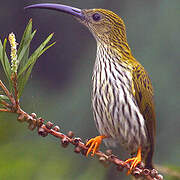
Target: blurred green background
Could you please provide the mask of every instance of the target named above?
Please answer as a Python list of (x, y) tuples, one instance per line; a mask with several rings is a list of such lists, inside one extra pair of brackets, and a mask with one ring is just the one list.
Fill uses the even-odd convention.
[[(83, 140), (98, 134), (93, 121), (90, 97), (91, 85), (91, 77), (96, 51), (96, 43), (92, 36), (84, 26), (80, 24), (72, 17), (58, 12), (45, 10), (30, 10), (25, 12), (23, 9), (24, 6), (36, 3), (49, 2), (60, 3), (81, 8), (107, 8), (117, 13), (124, 19), (127, 29), (128, 41), (135, 57), (142, 63), (149, 73), (155, 89), (155, 95), (157, 118), (157, 137), (156, 150), (154, 158), (155, 163), (168, 166), (180, 171), (180, 89), (180, 0), (120, 0), (113, 1), (105, 0), (78, 0), (74, 1), (70, 0), (53, 1), (41, 0), (17, 0), (19, 1), (7, 0), (0, 3), (0, 38), (1, 40), (8, 36), (12, 31), (16, 34), (17, 42), (19, 42), (26, 25), (31, 17), (33, 20), (33, 27), (38, 30), (32, 45), (32, 50), (36, 48), (51, 32), (55, 32), (54, 39), (57, 43), (40, 58), (25, 89), (24, 95), (21, 99), (23, 109), (28, 112), (34, 112), (38, 115), (59, 125), (64, 133), (70, 130), (74, 131), (76, 136), (82, 137)], [(111, 167), (105, 169), (97, 160), (93, 160), (75, 154), (71, 145), (66, 149), (61, 148), (59, 141), (55, 138), (49, 136), (46, 138), (39, 137), (36, 132), (32, 132), (27, 129), (25, 124), (18, 123), (15, 119), (15, 115), (3, 113), (0, 113), (0, 179), (7, 180), (29, 180), (33, 179), (38, 180), (45, 180), (49, 179), (56, 180), (68, 180), (75, 179), (79, 180), (92, 179), (103, 180), (130, 179), (129, 177), (125, 177), (125, 173), (120, 173), (116, 171)], [(121, 159), (127, 159), (123, 149), (119, 147), (116, 151)], [(0, 66), (0, 79), (4, 80), (4, 74)], [(165, 177), (170, 180), (175, 179), (171, 177)], [(102, 144), (101, 149), (105, 148)]]

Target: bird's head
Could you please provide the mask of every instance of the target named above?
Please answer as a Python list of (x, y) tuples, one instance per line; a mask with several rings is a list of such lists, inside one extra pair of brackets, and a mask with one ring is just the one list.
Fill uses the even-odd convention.
[(62, 12), (73, 15), (77, 19), (83, 24), (88, 27), (89, 30), (91, 31), (98, 43), (103, 43), (107, 45), (109, 45), (115, 48), (124, 48), (125, 51), (130, 52), (126, 37), (126, 32), (124, 23), (122, 19), (117, 15), (111, 11), (110, 10), (100, 9), (80, 9), (72, 7), (59, 4), (54, 4), (47, 3), (43, 4), (39, 4), (31, 5), (24, 8), (26, 9), (33, 8), (50, 9)]
[(85, 19), (81, 22), (86, 25), (92, 33), (98, 42), (99, 41), (108, 44), (115, 42), (122, 41), (126, 41), (126, 37), (125, 26), (123, 20), (117, 15), (111, 11), (103, 9), (86, 9), (81, 11), (83, 12)]

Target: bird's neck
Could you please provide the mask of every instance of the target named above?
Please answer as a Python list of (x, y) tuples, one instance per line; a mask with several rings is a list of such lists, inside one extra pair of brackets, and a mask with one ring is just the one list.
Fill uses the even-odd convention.
[(117, 53), (118, 53), (120, 57), (121, 55), (123, 58), (124, 59), (128, 59), (132, 58), (132, 55), (131, 50), (128, 44), (126, 34), (125, 27), (124, 30), (121, 30), (122, 34), (119, 33), (118, 36), (115, 30), (115, 32), (113, 31), (114, 33), (107, 34), (106, 36), (104, 35), (94, 35), (95, 38), (97, 42), (97, 46), (101, 46), (110, 48), (111, 49)]
[(111, 48), (112, 47), (101, 45), (103, 44), (98, 44), (97, 49), (96, 59), (94, 69), (94, 73), (104, 72), (104, 76), (102, 77), (106, 77), (106, 80), (109, 75), (110, 77), (113, 70), (113, 73), (116, 69), (122, 72), (126, 71), (129, 72), (130, 72), (132, 68), (131, 67), (130, 63), (123, 59), (121, 55), (119, 55), (119, 53)]
[(118, 40), (120, 41), (112, 41), (110, 44), (110, 48), (114, 49), (113, 50), (118, 52), (123, 58), (124, 59), (128, 59), (132, 57), (131, 49), (130, 48), (127, 42), (128, 41), (124, 41)]
[[(105, 60), (109, 60), (111, 62), (116, 63), (116, 62), (125, 66), (129, 67), (135, 63), (137, 62), (135, 58), (133, 56), (127, 42), (119, 43), (118, 46), (114, 43), (104, 44), (106, 43), (97, 42), (97, 57), (99, 57), (98, 59), (102, 60), (104, 58), (100, 58), (103, 57), (104, 57)], [(106, 58), (108, 56), (111, 58)]]
[(115, 55), (116, 54), (118, 55), (116, 56), (122, 57), (122, 59), (126, 60), (130, 59), (134, 59), (132, 55), (131, 50), (129, 46), (127, 41), (126, 36), (123, 36), (123, 38), (118, 36), (114, 37), (115, 36), (109, 36), (108, 38), (102, 39), (98, 39), (96, 38), (98, 48), (99, 47), (106, 47), (104, 48), (109, 49), (113, 51)]
[[(102, 85), (108, 83), (116, 84), (116, 85), (119, 89), (121, 85), (127, 86), (128, 89), (131, 89), (132, 76), (131, 75), (132, 66), (127, 63), (126, 61), (122, 60), (122, 57), (118, 55), (120, 54), (115, 54), (116, 52), (111, 48), (106, 46), (102, 46), (102, 44), (99, 44), (97, 47), (97, 52), (96, 59), (94, 67), (92, 79), (93, 81), (93, 90), (96, 91), (96, 88), (100, 88), (99, 84), (100, 85)], [(115, 83), (118, 79), (119, 83)]]

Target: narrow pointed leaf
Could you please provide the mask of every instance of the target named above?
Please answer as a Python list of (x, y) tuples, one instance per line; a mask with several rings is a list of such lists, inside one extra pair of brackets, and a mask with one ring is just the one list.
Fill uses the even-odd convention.
[(5, 39), (3, 45), (2, 44), (1, 40), (0, 43), (0, 57), (1, 63), (3, 67), (3, 69), (7, 78), (9, 82), (10, 91), (12, 90), (11, 75), (11, 69), (8, 57), (7, 58), (6, 50), (5, 52), (6, 47), (7, 39)]
[(9, 100), (9, 98), (8, 97), (4, 95), (0, 95), (0, 100)]
[(6, 74), (7, 72), (7, 77), (10, 78), (11, 74), (11, 69), (8, 57), (7, 58), (6, 49), (7, 39), (5, 39), (3, 45), (3, 60), (5, 68)]
[(20, 76), (23, 72), (27, 70), (27, 69), (30, 65), (35, 63), (36, 61), (42, 53), (42, 51), (47, 44), (51, 39), (53, 35), (54, 34), (50, 34), (46, 39), (34, 52), (30, 57), (28, 61), (23, 68), (19, 71), (18, 76), (19, 78)]
[(27, 62), (28, 60), (29, 54), (30, 44), (36, 32), (36, 29), (31, 35), (28, 40), (28, 41), (25, 42), (23, 47), (20, 53), (19, 54), (18, 59), (20, 63), (19, 66), (19, 70), (17, 71), (20, 71), (24, 66)]
[(23, 48), (25, 43), (26, 43), (26, 40), (27, 42), (30, 37), (32, 32), (32, 19), (30, 19), (28, 25), (27, 25), (25, 30), (23, 34), (23, 36), (19, 45), (18, 52), (17, 53), (18, 57)]
[[(21, 78), (19, 80), (19, 85), (18, 89), (19, 95), (18, 93), (19, 99), (25, 86), (27, 82), (32, 71), (33, 67), (35, 63), (35, 62), (32, 64), (31, 64), (27, 71), (20, 76)], [(56, 43), (57, 42), (55, 42), (51, 44), (45, 48), (40, 52), (40, 56), (42, 54), (48, 49)]]
[(21, 76), (19, 80), (18, 93), (18, 98), (20, 98), (20, 96), (21, 96), (25, 86), (27, 82), (32, 71), (33, 67), (35, 63), (34, 61), (34, 63), (30, 65), (30, 66), (26, 72), (25, 75)]
[(5, 67), (3, 56), (3, 45), (0, 39), (0, 57), (1, 63), (3, 67), (3, 69), (6, 75), (7, 76), (6, 72)]
[(9, 61), (6, 54), (5, 49), (6, 47), (7, 39), (5, 39), (3, 45), (2, 44), (1, 40), (0, 43), (0, 57), (3, 68), (5, 73), (7, 77), (8, 79), (9, 77), (8, 69), (10, 68), (10, 66)]
[[(18, 96), (20, 99), (20, 95), (21, 96), (25, 86), (27, 82), (32, 71), (33, 67), (35, 63), (34, 61), (34, 63), (30, 65), (28, 69), (24, 72), (23, 73), (19, 78), (18, 81), (19, 79), (18, 83), (19, 81), (18, 86), (19, 84), (18, 88), (18, 92), (19, 92)], [(41, 55), (48, 49), (56, 43), (56, 42), (53, 43), (43, 49), (39, 54), (39, 56)]]
[(57, 43), (55, 42), (53, 42), (53, 43), (46, 47), (40, 52), (39, 56), (41, 56), (44, 52), (55, 44)]

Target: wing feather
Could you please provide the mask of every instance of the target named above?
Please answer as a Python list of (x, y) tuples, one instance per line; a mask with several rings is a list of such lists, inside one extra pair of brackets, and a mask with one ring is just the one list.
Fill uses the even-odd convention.
[(136, 66), (134, 66), (132, 75), (133, 77), (133, 88), (134, 95), (140, 110), (145, 120), (146, 127), (148, 132), (148, 136), (150, 144), (150, 149), (148, 154), (147, 152), (147, 156), (146, 160), (150, 162), (148, 163), (151, 164), (152, 162), (152, 158), (154, 149), (155, 133), (156, 129), (155, 124), (156, 119), (155, 118), (155, 114), (153, 89), (152, 86), (151, 81), (147, 73), (142, 65), (136, 61)]

